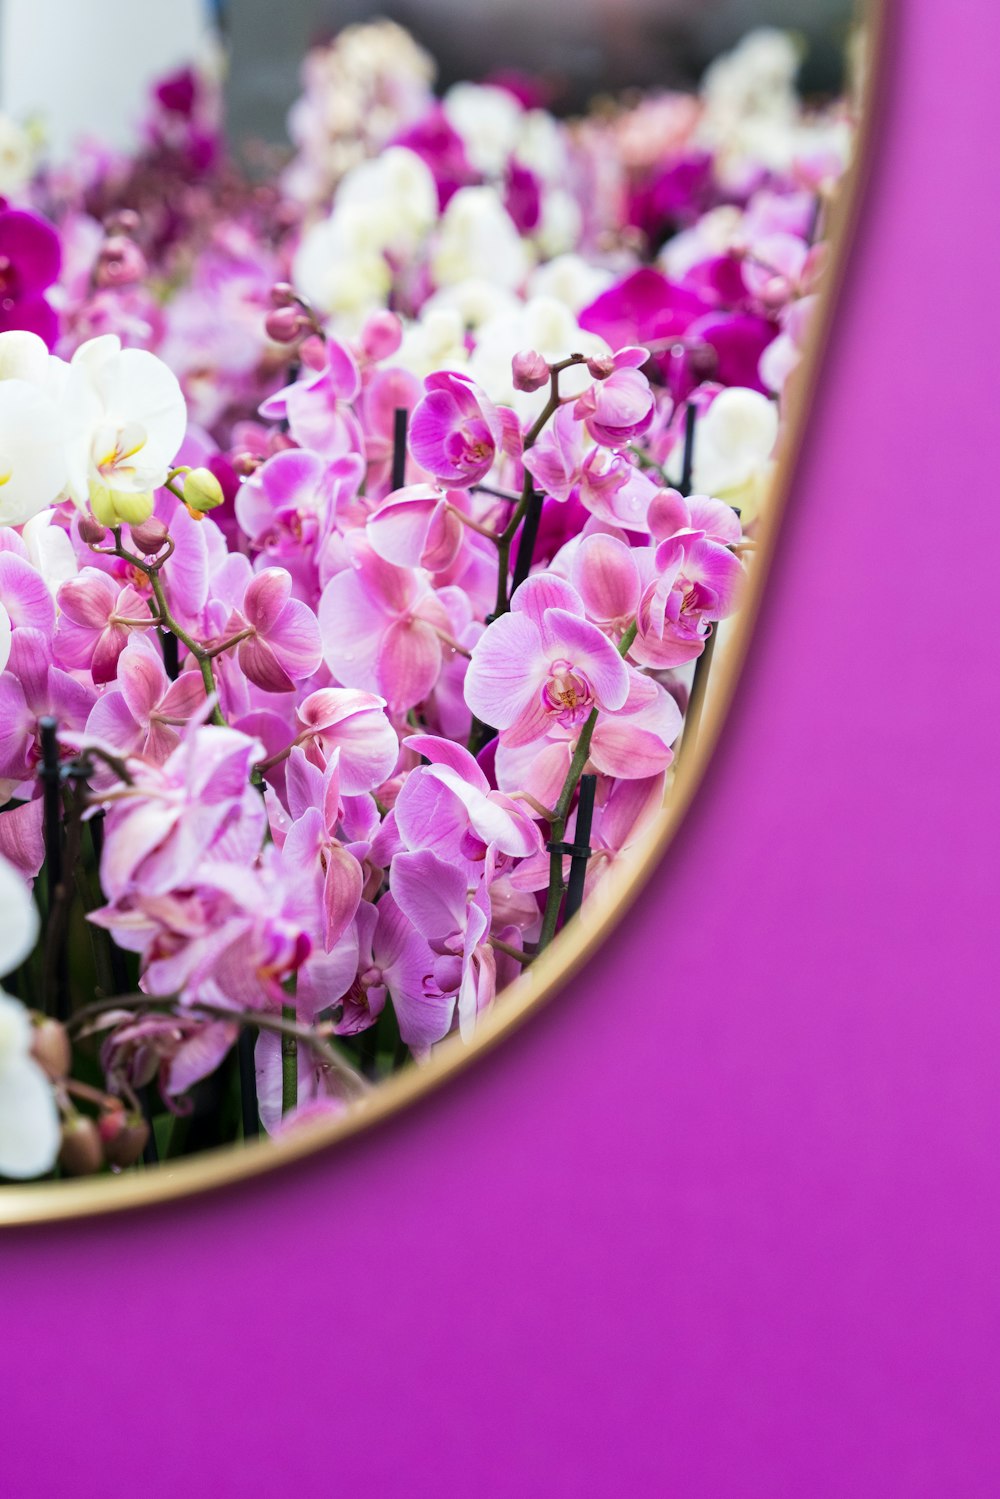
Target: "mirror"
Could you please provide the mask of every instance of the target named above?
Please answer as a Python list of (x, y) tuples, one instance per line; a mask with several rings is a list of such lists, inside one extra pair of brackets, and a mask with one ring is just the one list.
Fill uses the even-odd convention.
[(169, 72), (135, 42), (115, 0), (89, 10), (90, 43), (148, 60), (140, 124), (130, 127), (128, 89), (103, 101), (105, 140), (94, 139), (71, 85), (47, 100), (38, 6), (5, 6), (0, 163), (0, 959), (0, 1222), (115, 1209), (255, 1174), (344, 1136), (419, 1096), (495, 1041), (569, 978), (653, 871), (695, 788), (743, 661), (818, 357), (818, 338), (852, 216), (863, 65), (872, 43), (847, 5), (665, 4), (488, 11), (464, 29), (449, 3), (392, 8), (388, 19), (317, 4), (243, 3), (178, 20)]

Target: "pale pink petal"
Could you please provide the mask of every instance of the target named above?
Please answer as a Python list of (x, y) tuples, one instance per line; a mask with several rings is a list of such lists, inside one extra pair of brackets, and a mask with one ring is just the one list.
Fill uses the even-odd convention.
[(470, 708), (480, 721), (504, 730), (515, 722), (537, 696), (548, 669), (542, 650), (541, 636), (538, 628), (526, 612), (512, 612), (501, 616), (490, 625), (474, 647), (465, 680), (465, 697)]
[(379, 688), (394, 711), (404, 711), (423, 701), (432, 691), (440, 673), (442, 656), (440, 639), (432, 627), (420, 619), (394, 621), (384, 633), (377, 656), (376, 671)]

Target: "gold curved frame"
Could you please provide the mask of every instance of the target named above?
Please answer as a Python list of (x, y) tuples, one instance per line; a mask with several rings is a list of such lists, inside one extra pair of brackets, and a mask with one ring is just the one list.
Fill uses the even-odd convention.
[(795, 470), (833, 316), (843, 281), (848, 248), (854, 237), (874, 136), (875, 89), (884, 63), (886, 25), (884, 0), (865, 0), (859, 9), (867, 38), (860, 126), (851, 163), (834, 206), (830, 238), (831, 258), (818, 321), (791, 397), (784, 449), (778, 461), (754, 564), (753, 585), (726, 648), (725, 659), (716, 663), (692, 755), (681, 754), (669, 801), (627, 860), (621, 860), (586, 899), (586, 921), (575, 920), (483, 1016), (470, 1043), (455, 1034), (442, 1042), (427, 1065), (411, 1065), (378, 1085), (369, 1096), (336, 1119), (315, 1121), (281, 1138), (240, 1147), (231, 1145), (125, 1177), (5, 1186), (0, 1189), (0, 1226), (31, 1224), (112, 1213), (165, 1202), (246, 1181), (318, 1153), (385, 1120), (422, 1099), (492, 1048), (559, 990), (604, 941), (656, 869), (680, 827), (710, 759), (732, 701), (753, 632)]

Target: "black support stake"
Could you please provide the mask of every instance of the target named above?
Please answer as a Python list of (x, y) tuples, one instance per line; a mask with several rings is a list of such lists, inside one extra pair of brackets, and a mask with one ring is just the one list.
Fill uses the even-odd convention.
[(259, 1138), (260, 1129), (254, 1053), (255, 1047), (255, 1033), (251, 1028), (243, 1026), (240, 1030), (238, 1041), (238, 1055), (243, 1133), (244, 1140)]
[(394, 431), (391, 486), (393, 491), (401, 488), (405, 485), (408, 412), (406, 408), (396, 408), (394, 414)]
[(591, 851), (590, 846), (597, 776), (587, 773), (581, 777), (580, 782), (571, 865), (563, 918), (564, 924), (577, 914), (583, 902), (586, 874)]
[(543, 496), (536, 491), (532, 484), (522, 526), (519, 547), (511, 585), (512, 594), (529, 575), (534, 555), (541, 515)]
[(685, 498), (691, 494), (693, 465), (695, 428), (697, 413), (694, 403), (689, 401), (686, 405), (684, 443), (682, 470), (679, 491)]

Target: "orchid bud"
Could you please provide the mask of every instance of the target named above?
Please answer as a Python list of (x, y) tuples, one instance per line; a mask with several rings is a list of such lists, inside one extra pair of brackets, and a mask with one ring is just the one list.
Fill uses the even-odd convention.
[(384, 309), (376, 312), (367, 318), (361, 330), (359, 344), (362, 354), (372, 361), (380, 361), (392, 356), (400, 347), (402, 340), (402, 325), (399, 318), (392, 312)]
[(159, 517), (153, 515), (146, 521), (130, 528), (131, 540), (139, 552), (146, 556), (152, 556), (161, 550), (168, 540), (169, 534), (167, 526)]
[(322, 372), (328, 365), (328, 353), (323, 339), (314, 333), (304, 340), (299, 349), (299, 358), (303, 365), (317, 372)]
[(130, 526), (140, 525), (152, 515), (154, 506), (152, 492), (131, 493), (91, 483), (90, 489), (90, 504), (92, 513), (96, 521), (105, 527), (115, 527), (124, 523)]
[(587, 360), (587, 370), (594, 380), (602, 381), (610, 377), (615, 369), (614, 357), (610, 354), (593, 356)]
[(277, 282), (271, 287), (270, 294), (271, 302), (275, 308), (282, 308), (287, 307), (294, 303), (296, 299), (295, 288), (289, 282)]
[(535, 350), (521, 351), (512, 358), (513, 385), (517, 390), (525, 392), (534, 392), (546, 384), (550, 377), (549, 365)]
[(93, 1174), (100, 1170), (104, 1162), (104, 1154), (100, 1132), (94, 1120), (81, 1114), (76, 1114), (63, 1122), (59, 1163), (69, 1175), (80, 1176)]
[(215, 475), (209, 468), (202, 467), (191, 470), (185, 477), (183, 491), (184, 502), (190, 511), (202, 514), (217, 508), (224, 503), (225, 496), (221, 484)]
[(101, 545), (105, 540), (107, 533), (107, 527), (95, 519), (92, 515), (82, 514), (79, 518), (77, 524), (77, 531), (82, 541), (89, 546)]
[(120, 1168), (131, 1166), (140, 1158), (149, 1139), (150, 1131), (148, 1123), (139, 1113), (132, 1111), (127, 1112), (121, 1104), (110, 1108), (101, 1115), (98, 1128), (106, 1160), (110, 1165)]
[(41, 1016), (34, 1020), (31, 1045), (32, 1055), (52, 1081), (56, 1082), (67, 1076), (72, 1062), (71, 1046), (65, 1026), (53, 1018)]
[(283, 306), (269, 312), (265, 319), (265, 327), (268, 337), (278, 344), (290, 344), (297, 339), (308, 324), (299, 309), (294, 306)]
[(134, 241), (123, 235), (117, 235), (109, 238), (101, 248), (95, 270), (95, 281), (99, 287), (118, 287), (137, 283), (146, 276), (148, 268), (144, 253)]
[(122, 208), (109, 215), (104, 222), (105, 231), (110, 235), (131, 233), (139, 228), (141, 220), (139, 215), (134, 209)]

